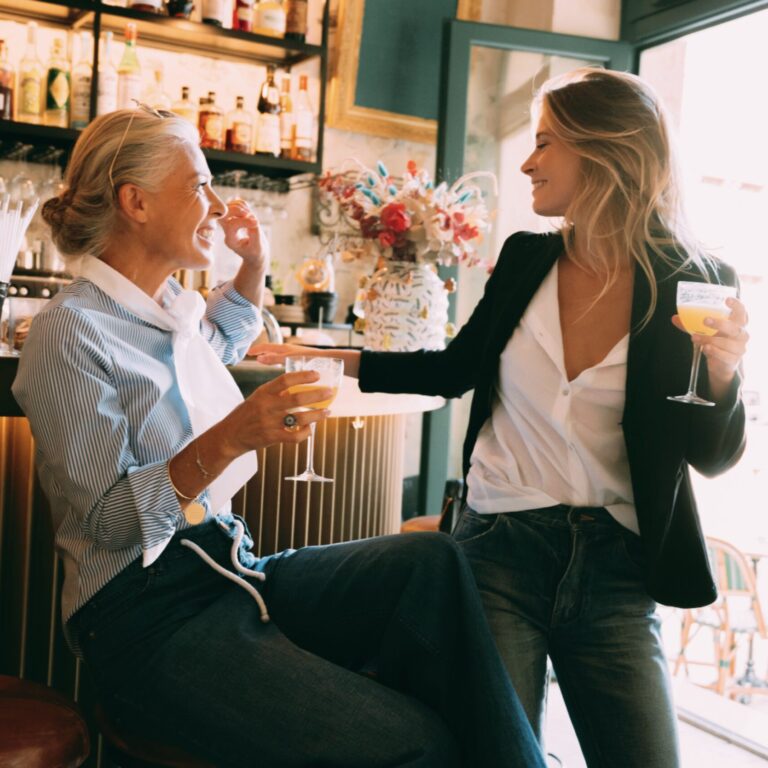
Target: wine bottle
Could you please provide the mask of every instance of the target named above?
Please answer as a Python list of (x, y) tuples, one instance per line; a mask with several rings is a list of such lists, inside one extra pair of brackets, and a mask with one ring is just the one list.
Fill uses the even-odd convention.
[(297, 95), (294, 115), (295, 123), (294, 158), (303, 161), (311, 161), (313, 152), (314, 114), (308, 92), (308, 75), (299, 75), (299, 90)]
[(161, 63), (156, 61), (152, 64), (153, 82), (149, 89), (145, 93), (144, 100), (149, 106), (157, 110), (171, 110), (171, 100), (164, 88), (164, 71)]
[(15, 73), (9, 58), (8, 46), (4, 40), (0, 40), (0, 119), (5, 120), (13, 120), (14, 88)]
[(64, 44), (63, 39), (58, 37), (53, 40), (47, 74), (46, 91), (45, 125), (66, 128), (69, 123), (69, 116), (71, 93), (71, 79), (68, 62), (65, 57)]
[(227, 115), (226, 150), (235, 151), (245, 153), (250, 153), (252, 149), (253, 137), (253, 121), (251, 115), (244, 110), (244, 96), (236, 96), (236, 108)]
[(200, 147), (204, 148), (221, 150), (225, 148), (225, 134), (223, 114), (221, 110), (215, 103), (215, 92), (209, 92), (208, 96), (204, 103), (201, 98), (201, 105), (199, 115), (199, 126), (201, 141)]
[(232, 14), (227, 12), (231, 4), (224, 0), (202, 0), (202, 22), (221, 27), (226, 27), (228, 21), (228, 17)]
[(107, 31), (104, 35), (104, 43), (99, 60), (97, 96), (97, 116), (117, 110), (118, 72), (113, 60), (113, 31)]
[(90, 120), (90, 108), (92, 77), (91, 50), (90, 51), (91, 33), (83, 31), (79, 36), (79, 53), (77, 62), (73, 68), (72, 79), (72, 91), (71, 104), (70, 127), (77, 129), (84, 129)]
[(118, 109), (134, 109), (141, 96), (141, 68), (136, 49), (137, 37), (136, 23), (128, 22), (125, 29), (125, 43), (122, 57), (117, 69), (118, 76), (117, 103)]
[(162, 12), (162, 0), (129, 0), (128, 7), (133, 10), (158, 14)]
[(295, 123), (291, 95), (291, 77), (287, 75), (282, 78), (281, 84), (280, 101), (280, 157), (288, 159), (293, 158), (295, 134)]
[(181, 99), (175, 102), (171, 108), (174, 113), (186, 119), (197, 127), (198, 125), (198, 109), (189, 96), (190, 90), (188, 86), (182, 86)]
[(272, 64), (267, 64), (267, 76), (261, 87), (258, 103), (258, 127), (256, 145), (256, 152), (260, 154), (270, 154), (276, 157), (280, 156), (280, 99), (279, 92), (274, 80), (276, 67)]
[(254, 0), (235, 0), (233, 10), (233, 18), (232, 29), (248, 32), (253, 31)]
[(257, 26), (256, 31), (261, 34), (276, 37), (284, 37), (286, 28), (286, 16), (284, 7), (280, 0), (260, 0), (257, 12)]
[(285, 13), (286, 19), (285, 38), (299, 42), (304, 42), (306, 38), (308, 13), (308, 0), (285, 0)]
[(18, 120), (39, 125), (42, 121), (45, 70), (37, 52), (37, 23), (33, 21), (27, 24), (27, 43), (24, 55), (20, 63), (19, 76)]

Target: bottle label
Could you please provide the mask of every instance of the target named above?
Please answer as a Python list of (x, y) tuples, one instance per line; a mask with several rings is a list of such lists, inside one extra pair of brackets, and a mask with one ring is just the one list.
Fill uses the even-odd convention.
[(117, 110), (117, 77), (113, 70), (99, 72), (97, 103), (97, 114), (101, 115)]
[(279, 5), (273, 9), (271, 8), (259, 9), (259, 23), (260, 31), (279, 36), (283, 36), (286, 30), (286, 18), (285, 13)]
[(295, 123), (293, 113), (287, 112), (283, 112), (280, 116), (281, 150), (290, 150), (293, 145), (295, 133)]
[(73, 127), (84, 127), (89, 118), (91, 83), (91, 78), (90, 74), (83, 73), (75, 76), (72, 86), (71, 121)]
[(277, 115), (269, 113), (260, 113), (259, 126), (257, 142), (257, 152), (272, 154), (279, 157), (280, 151), (280, 122)]
[[(252, 129), (251, 125), (245, 122), (237, 122), (233, 124), (232, 131), (233, 143), (239, 147), (246, 147), (250, 148)], [(247, 149), (243, 151), (248, 151)]]
[(305, 36), (307, 29), (307, 12), (308, 4), (307, 0), (294, 0), (287, 4), (286, 19), (286, 34), (291, 34)]
[(311, 112), (305, 111), (297, 111), (295, 117), (295, 143), (297, 147), (311, 147), (312, 143), (313, 123), (313, 116)]
[(48, 74), (48, 88), (46, 102), (46, 109), (64, 110), (68, 107), (70, 95), (70, 82), (68, 73), (56, 68), (50, 68)]
[(202, 145), (209, 148), (222, 148), (224, 139), (224, 125), (222, 117), (216, 114), (203, 115), (203, 128)]
[(125, 109), (133, 109), (136, 105), (134, 100), (140, 100), (141, 92), (141, 76), (137, 73), (125, 73), (118, 76), (118, 89), (117, 98), (118, 108)]
[(33, 76), (29, 76), (22, 79), (19, 105), (19, 109), (22, 114), (31, 115), (40, 115), (41, 111), (41, 82), (40, 78)]

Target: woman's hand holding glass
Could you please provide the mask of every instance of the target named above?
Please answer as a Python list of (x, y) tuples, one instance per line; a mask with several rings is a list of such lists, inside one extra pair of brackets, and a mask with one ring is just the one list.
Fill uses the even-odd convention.
[[(329, 407), (335, 397), (341, 384), (344, 368), (343, 360), (337, 358), (310, 356), (288, 356), (285, 361), (286, 371), (315, 371), (319, 376), (316, 385), (310, 384), (301, 384), (291, 387), (290, 391), (312, 396), (312, 400), (304, 408), (317, 409)], [(315, 472), (313, 462), (315, 427), (315, 422), (310, 422), (310, 433), (307, 440), (307, 454), (305, 470), (301, 474), (285, 478), (289, 480), (307, 482), (332, 482), (331, 478), (324, 477)], [(294, 415), (298, 418), (298, 412)]]
[(747, 318), (746, 308), (735, 296), (735, 287), (682, 281), (678, 283), (677, 296), (678, 314), (671, 318), (676, 327), (690, 334), (694, 350), (689, 388), (687, 394), (668, 398), (680, 402), (714, 406), (714, 403), (699, 397), (696, 392), (696, 385), (700, 360), (703, 353), (707, 363), (710, 395), (717, 401), (725, 395), (744, 356), (749, 335), (746, 330)]
[[(300, 443), (310, 437), (310, 426), (326, 418), (329, 414), (327, 409), (299, 410), (307, 408), (320, 400), (331, 400), (335, 395), (335, 389), (319, 384), (320, 375), (315, 371), (308, 370), (286, 373), (259, 387), (239, 406), (231, 413), (227, 420), (226, 431), (233, 442), (236, 455), (278, 443)], [(293, 417), (289, 420), (293, 425), (289, 427), (285, 420), (289, 414)], [(312, 387), (308, 392), (296, 387)]]

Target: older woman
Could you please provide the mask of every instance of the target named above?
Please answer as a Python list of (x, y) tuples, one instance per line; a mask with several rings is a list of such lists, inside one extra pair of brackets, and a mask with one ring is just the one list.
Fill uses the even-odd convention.
[[(254, 449), (274, 443), (301, 441), (326, 412), (288, 413), (323, 394), (288, 394), (288, 387), (317, 380), (314, 372), (289, 373), (263, 386), (244, 402), (223, 363), (237, 363), (260, 328), (259, 311), (267, 253), (258, 222), (241, 201), (225, 206), (211, 187), (211, 177), (194, 131), (184, 120), (139, 108), (100, 116), (80, 135), (67, 170), (65, 192), (47, 203), (43, 212), (62, 253), (82, 257), (78, 277), (35, 318), (12, 390), (30, 419), (37, 447), (40, 476), (55, 517), (57, 546), (64, 563), (63, 617), (69, 642), (91, 673), (104, 706), (135, 728), (182, 745), (223, 766), (350, 766), (487, 766), (544, 766), (539, 750), (496, 652), (467, 563), (448, 536), (395, 537), (256, 557), (245, 524), (230, 513), (230, 497), (256, 470)], [(234, 280), (211, 292), (206, 305), (198, 294), (184, 291), (171, 276), (175, 270), (210, 267), (214, 232), (219, 225), (243, 262)]]

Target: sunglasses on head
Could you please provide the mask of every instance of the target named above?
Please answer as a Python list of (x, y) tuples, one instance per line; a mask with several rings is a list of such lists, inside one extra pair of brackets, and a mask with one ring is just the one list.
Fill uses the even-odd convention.
[(115, 187), (113, 177), (113, 172), (115, 164), (132, 124), (136, 113), (141, 111), (161, 119), (176, 117), (174, 113), (167, 110), (160, 109), (156, 109), (133, 98), (136, 107), (131, 115), (108, 170), (108, 177), (114, 195), (115, 191)]

